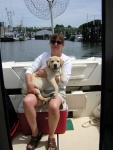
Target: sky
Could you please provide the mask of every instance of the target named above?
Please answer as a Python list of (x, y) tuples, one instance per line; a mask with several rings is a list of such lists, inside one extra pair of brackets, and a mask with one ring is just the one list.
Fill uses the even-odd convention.
[[(65, 26), (66, 28), (69, 24), (71, 27), (75, 27), (77, 28), (81, 25), (87, 22), (89, 22), (95, 19), (101, 19), (101, 0), (69, 0), (69, 3), (64, 12), (58, 16), (54, 19), (53, 20), (53, 25), (56, 26), (56, 24), (61, 25)], [(36, 16), (31, 13), (26, 5), (24, 0), (0, 0), (0, 22), (4, 22), (7, 27), (8, 23), (8, 19), (6, 11), (6, 7), (8, 12), (12, 12), (12, 20), (13, 26), (21, 25), (20, 24), (22, 21), (23, 26), (32, 27), (50, 27), (51, 25), (51, 20), (43, 20)], [(62, 9), (62, 5), (60, 6), (58, 6), (57, 10), (61, 10)], [(37, 0), (38, 1), (45, 1), (45, 5), (47, 2), (47, 0)], [(56, 0), (58, 2), (64, 1), (65, 2), (67, 0)], [(31, 0), (32, 1), (37, 1), (35, 0)], [(25, 0), (28, 1), (31, 1), (29, 0)], [(55, 0), (53, 1), (55, 2)]]

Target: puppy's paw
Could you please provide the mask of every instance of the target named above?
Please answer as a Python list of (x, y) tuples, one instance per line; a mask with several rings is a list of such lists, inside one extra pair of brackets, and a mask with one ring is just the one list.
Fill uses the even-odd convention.
[(65, 83), (66, 82), (66, 78), (61, 78), (61, 82)]
[(51, 94), (50, 92), (50, 97), (53, 98), (57, 97), (58, 94), (54, 92), (52, 92)]
[(54, 97), (54, 93), (50, 93), (50, 97)]

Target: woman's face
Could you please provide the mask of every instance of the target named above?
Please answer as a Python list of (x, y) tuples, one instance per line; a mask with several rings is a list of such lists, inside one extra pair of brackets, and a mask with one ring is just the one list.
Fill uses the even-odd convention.
[(64, 47), (64, 43), (62, 43), (62, 41), (58, 38), (55, 39), (50, 41), (51, 50), (56, 51), (62, 51), (63, 47)]

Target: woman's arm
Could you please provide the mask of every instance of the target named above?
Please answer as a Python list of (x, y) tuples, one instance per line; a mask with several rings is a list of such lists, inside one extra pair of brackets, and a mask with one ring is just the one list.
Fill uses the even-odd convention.
[(28, 73), (26, 73), (25, 76), (26, 81), (29, 93), (31, 93), (35, 94), (35, 88), (39, 88), (34, 84), (32, 82), (32, 74)]
[(41, 68), (42, 62), (42, 58), (43, 54), (39, 56), (38, 56), (33, 63), (27, 70), (26, 73), (30, 73), (31, 74), (35, 72)]

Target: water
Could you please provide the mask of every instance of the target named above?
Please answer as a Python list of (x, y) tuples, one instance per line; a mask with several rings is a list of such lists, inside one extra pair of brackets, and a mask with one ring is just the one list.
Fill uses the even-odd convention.
[[(24, 41), (6, 42), (1, 42), (0, 45), (1, 51), (2, 61), (14, 61), (19, 62), (32, 61), (39, 55), (43, 52), (46, 51), (50, 51), (50, 49), (49, 40), (27, 40), (29, 41)], [(63, 50), (63, 51), (66, 55), (73, 56), (74, 56), (78, 59), (90, 57), (101, 57), (102, 55), (102, 49), (101, 44), (84, 44), (80, 42), (65, 41), (65, 46)]]

